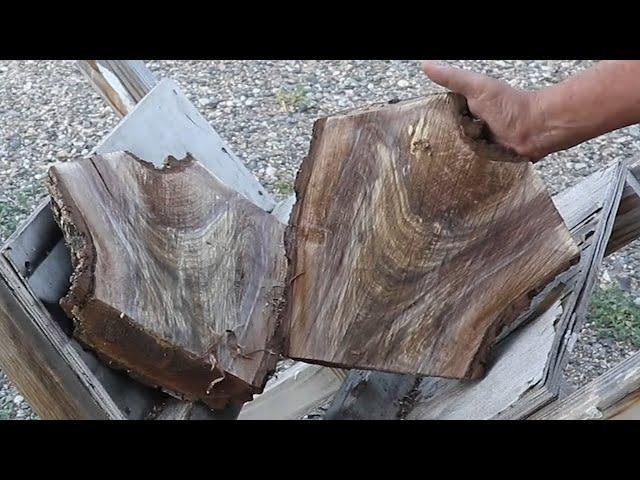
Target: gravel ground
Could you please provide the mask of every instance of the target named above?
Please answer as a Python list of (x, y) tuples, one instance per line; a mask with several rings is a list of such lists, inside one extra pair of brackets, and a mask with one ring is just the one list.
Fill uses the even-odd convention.
[[(284, 198), (292, 189), (292, 182), (301, 160), (307, 153), (313, 121), (320, 116), (373, 102), (407, 98), (439, 90), (423, 76), (417, 62), (399, 61), (152, 61), (147, 64), (157, 76), (173, 78), (232, 148), (277, 198)], [(93, 91), (70, 61), (0, 61), (0, 241), (5, 240), (30, 212), (44, 193), (41, 182), (48, 166), (54, 162), (85, 154), (117, 124), (116, 116)], [(580, 178), (617, 159), (634, 157), (640, 148), (640, 126), (633, 126), (585, 143), (570, 150), (552, 155), (540, 162), (537, 167), (552, 192), (557, 192), (577, 182)], [(590, 61), (453, 61), (452, 64), (495, 76), (522, 88), (535, 88), (555, 83), (591, 65)], [(590, 327), (585, 326), (566, 372), (570, 384), (578, 387), (635, 351), (630, 345), (599, 337)], [(605, 279), (621, 282), (628, 291), (640, 293), (640, 250), (635, 242), (605, 262)], [(0, 372), (0, 418), (35, 418), (20, 395)]]

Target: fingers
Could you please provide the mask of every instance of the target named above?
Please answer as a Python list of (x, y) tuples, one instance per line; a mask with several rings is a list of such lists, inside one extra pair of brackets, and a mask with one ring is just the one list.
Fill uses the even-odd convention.
[(429, 78), (436, 83), (454, 92), (467, 97), (476, 95), (481, 88), (489, 79), (479, 74), (448, 66), (439, 64), (432, 61), (424, 61), (422, 65), (422, 69)]

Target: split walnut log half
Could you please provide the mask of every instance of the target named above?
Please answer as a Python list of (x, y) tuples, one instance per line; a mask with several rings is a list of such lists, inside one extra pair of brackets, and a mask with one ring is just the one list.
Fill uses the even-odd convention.
[(528, 308), (533, 295), (579, 259), (579, 250), (532, 165), (484, 139), (483, 125), (469, 117), (464, 98), (453, 94), (437, 94), (413, 100), (356, 110), (316, 121), (309, 155), (303, 162), (295, 184), (297, 197), (285, 241), (289, 265), (284, 322), (285, 353), (291, 358), (331, 366), (457, 378), (475, 378), (482, 375), (487, 354), (500, 332)]
[(283, 244), (284, 225), (227, 187), (191, 157), (179, 161), (170, 157), (162, 170), (127, 153), (118, 152), (61, 164), (50, 168), (48, 187), (53, 199), (54, 214), (70, 247), (74, 269), (70, 291), (61, 301), (62, 308), (74, 321), (76, 338), (95, 351), (113, 367), (126, 370), (144, 383), (157, 386), (191, 400), (201, 400), (212, 408), (222, 408), (231, 403), (244, 403), (263, 390), (268, 374), (275, 369), (278, 348), (276, 335), (277, 319), (286, 268)]

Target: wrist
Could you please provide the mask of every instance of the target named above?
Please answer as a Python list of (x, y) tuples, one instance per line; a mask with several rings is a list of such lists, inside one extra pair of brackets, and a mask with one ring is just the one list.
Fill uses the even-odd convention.
[(525, 110), (518, 134), (519, 153), (536, 161), (553, 152), (553, 148), (551, 145), (551, 133), (548, 128), (548, 123), (546, 118), (545, 101), (545, 90), (525, 91)]

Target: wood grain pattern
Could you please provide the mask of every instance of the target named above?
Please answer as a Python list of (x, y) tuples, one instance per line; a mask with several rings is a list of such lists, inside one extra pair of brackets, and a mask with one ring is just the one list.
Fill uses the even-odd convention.
[[(69, 255), (58, 255), (66, 249), (60, 230), (53, 219), (49, 199), (40, 204), (32, 216), (25, 221), (0, 250), (0, 255), (11, 264), (11, 274), (3, 277), (12, 292), (6, 301), (0, 296), (0, 307), (11, 314), (6, 318), (0, 315), (0, 329), (9, 328), (12, 334), (2, 336), (9, 346), (0, 349), (0, 366), (43, 419), (62, 418), (115, 418), (146, 419), (150, 410), (166, 401), (167, 395), (155, 389), (146, 387), (125, 374), (108, 367), (90, 351), (81, 347), (76, 340), (65, 335), (69, 320), (59, 307), (58, 301), (68, 290), (71, 262)], [(162, 162), (169, 155), (182, 158), (188, 152), (202, 160), (214, 174), (228, 185), (268, 210), (273, 204), (267, 193), (202, 117), (181, 93), (174, 82), (164, 79), (144, 97), (92, 153), (104, 153), (125, 150)], [(231, 418), (238, 413), (233, 405), (224, 410), (213, 411), (203, 405), (183, 402), (191, 406), (189, 417), (193, 419)], [(139, 85), (150, 84), (145, 80), (153, 77), (139, 61), (132, 71)], [(42, 351), (52, 346), (51, 356), (33, 354), (27, 344)], [(12, 294), (24, 307), (22, 314), (10, 306)], [(43, 369), (55, 376), (55, 381), (39, 377)], [(65, 410), (62, 405), (78, 402), (75, 410)], [(117, 78), (125, 86), (130, 76)], [(120, 61), (103, 61), (112, 64)], [(118, 77), (117, 68), (112, 72)]]
[[(509, 409), (515, 399), (519, 398), (529, 389), (541, 381), (544, 375), (544, 366), (554, 338), (554, 324), (563, 312), (562, 308), (557, 301), (550, 309), (534, 321), (524, 326), (522, 335), (512, 335), (496, 346), (491, 364), (485, 377), (475, 380), (447, 380), (434, 389), (430, 379), (424, 379), (420, 382), (415, 403), (405, 418), (414, 420), (421, 419), (456, 420), (490, 419), (498, 414)], [(527, 363), (540, 368), (521, 368)]]
[(286, 236), (286, 249), (290, 262), (287, 286), (287, 355), (295, 359), (332, 366), (458, 378), (475, 378), (483, 374), (487, 353), (500, 331), (526, 309), (535, 293), (578, 259), (579, 251), (531, 164), (510, 162), (514, 157), (481, 139), (482, 129), (467, 116), (464, 98), (451, 94), (439, 94), (397, 104), (371, 107), (317, 121), (311, 147), (296, 181), (297, 200)]
[(201, 400), (213, 408), (244, 402), (263, 389), (268, 373), (274, 369), (277, 357), (274, 353), (276, 318), (283, 286), (285, 265), (282, 241), (284, 226), (273, 217), (228, 188), (190, 157), (180, 161), (170, 157), (165, 168), (160, 169), (129, 154), (120, 152), (54, 166), (49, 172), (49, 189), (54, 201), (54, 214), (71, 249), (74, 271), (70, 292), (60, 303), (75, 324), (74, 336), (105, 358), (112, 367), (125, 369), (145, 383), (157, 385), (191, 400)]

